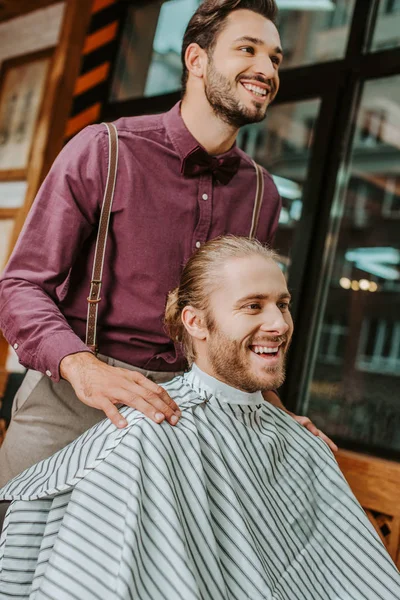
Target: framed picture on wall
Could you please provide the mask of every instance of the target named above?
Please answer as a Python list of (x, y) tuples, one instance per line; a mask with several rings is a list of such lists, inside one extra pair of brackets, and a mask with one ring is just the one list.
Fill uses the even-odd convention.
[(43, 98), (53, 48), (7, 60), (2, 63), (0, 73), (0, 181), (9, 181), (25, 179), (33, 137)]
[(0, 220), (0, 274), (5, 266), (8, 255), (9, 245), (14, 225), (14, 218), (4, 218)]
[(19, 210), (24, 202), (27, 185), (26, 181), (0, 181), (0, 273), (5, 265), (10, 249), (10, 245), (16, 218)]

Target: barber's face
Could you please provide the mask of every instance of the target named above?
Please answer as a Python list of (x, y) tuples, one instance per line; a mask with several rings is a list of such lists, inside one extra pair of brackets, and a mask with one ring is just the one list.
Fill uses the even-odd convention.
[(282, 59), (279, 34), (274, 24), (262, 16), (249, 10), (236, 10), (228, 16), (224, 27), (218, 36), (214, 50), (208, 57), (208, 65), (204, 80), (204, 88), (206, 96), (215, 113), (232, 126), (238, 127), (264, 119), (268, 106), (274, 98), (279, 88), (279, 69)]
[(227, 262), (221, 275), (221, 284), (210, 296), (208, 333), (206, 339), (208, 370), (219, 379), (239, 389), (250, 392), (277, 388), (283, 383), (285, 375), (285, 359), (293, 331), (293, 324), (289, 308), (290, 297), (284, 277), (279, 267), (273, 260), (255, 255), (250, 257), (233, 259)]

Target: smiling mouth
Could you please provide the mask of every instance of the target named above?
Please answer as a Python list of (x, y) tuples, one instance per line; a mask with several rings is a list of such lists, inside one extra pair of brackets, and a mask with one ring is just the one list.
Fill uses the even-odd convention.
[(252, 345), (248, 348), (261, 359), (263, 360), (272, 362), (274, 359), (278, 359), (282, 353), (282, 343), (277, 346), (268, 346)]
[(249, 83), (245, 83), (241, 82), (241, 84), (251, 95), (259, 100), (261, 99), (264, 100), (266, 99), (269, 93), (269, 90), (258, 85)]

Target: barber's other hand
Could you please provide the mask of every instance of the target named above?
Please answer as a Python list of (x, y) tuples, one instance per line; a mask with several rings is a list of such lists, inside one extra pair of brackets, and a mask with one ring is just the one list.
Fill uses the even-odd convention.
[(304, 416), (299, 416), (286, 410), (287, 413), (291, 416), (301, 425), (309, 430), (314, 435), (321, 438), (329, 447), (335, 454), (338, 450), (338, 447), (329, 437), (316, 427), (313, 423), (308, 417)]
[(81, 352), (66, 356), (60, 363), (60, 375), (71, 384), (77, 396), (84, 404), (103, 411), (116, 427), (121, 428), (126, 426), (127, 422), (118, 411), (116, 404), (122, 404), (135, 408), (155, 422), (160, 424), (165, 418), (172, 426), (177, 423), (181, 414), (178, 405), (174, 402), (163, 388), (148, 379), (141, 373), (107, 365), (88, 352)]
[(262, 394), (266, 400), (289, 415), (301, 425), (306, 428), (314, 435), (321, 438), (335, 454), (338, 450), (338, 447), (329, 437), (316, 427), (308, 417), (304, 416), (299, 416), (288, 410), (285, 407), (276, 393), (272, 391), (267, 391)]

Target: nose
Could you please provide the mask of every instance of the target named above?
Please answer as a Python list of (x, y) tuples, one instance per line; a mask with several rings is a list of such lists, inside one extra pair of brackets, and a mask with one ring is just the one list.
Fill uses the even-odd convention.
[(284, 314), (276, 305), (264, 313), (263, 322), (260, 329), (265, 332), (276, 336), (285, 335), (288, 331), (291, 325), (284, 319)]
[(261, 75), (267, 79), (273, 79), (276, 73), (273, 62), (269, 56), (259, 55), (256, 59), (255, 65), (254, 66), (257, 74)]

